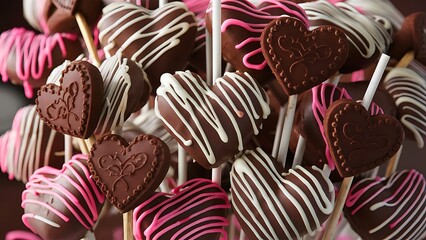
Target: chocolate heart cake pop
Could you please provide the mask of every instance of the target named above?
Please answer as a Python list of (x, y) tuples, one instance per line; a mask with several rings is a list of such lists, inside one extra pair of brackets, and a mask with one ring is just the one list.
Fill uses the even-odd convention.
[(278, 166), (278, 161), (266, 154), (261, 148), (247, 151), (233, 163), (231, 174), (231, 201), (234, 212), (242, 228), (249, 239), (301, 239), (305, 234), (313, 235), (316, 229), (321, 229), (322, 224), (333, 210), (334, 196), (334, 188), (327, 175), (323, 171), (316, 167), (305, 168), (298, 166), (287, 173), (283, 173), (283, 168)]
[[(267, 65), (266, 61), (263, 56), (260, 44), (260, 37), (263, 30), (269, 22), (283, 15), (293, 17), (299, 19), (307, 26), (309, 25), (304, 11), (295, 3), (289, 1), (275, 0), (264, 1), (257, 7), (247, 0), (221, 0), (221, 14), (222, 50), (223, 58), (233, 66), (237, 70), (243, 72), (247, 72), (256, 79), (263, 85), (265, 83), (274, 79), (272, 72)], [(212, 11), (210, 7), (207, 11), (206, 21), (207, 27), (211, 32)]]
[(160, 76), (164, 73), (171, 73), (177, 70), (181, 70), (185, 66), (194, 46), (197, 28), (193, 13), (189, 12), (184, 4), (179, 2), (173, 2), (165, 4), (164, 6), (155, 10), (149, 10), (130, 3), (120, 2), (122, 3), (112, 3), (106, 6), (103, 10), (103, 15), (98, 24), (100, 41), (107, 56), (111, 56), (117, 52), (122, 52), (123, 56), (127, 57), (141, 65), (147, 74), (153, 88), (156, 89), (160, 84)]
[(44, 166), (50, 166), (56, 168), (60, 168), (64, 161), (64, 136), (48, 127), (40, 118), (37, 113), (35, 104), (20, 109), (15, 115), (12, 126), (12, 129), (0, 137), (0, 166), (2, 171), (9, 174), (9, 179), (15, 179), (26, 183), (33, 172)]
[(57, 169), (49, 167), (44, 167), (35, 171), (26, 185), (26, 189), (22, 195), (22, 206), (25, 211), (22, 217), (24, 224), (32, 231), (40, 236), (44, 239), (79, 239), (83, 237), (87, 231), (92, 229), (98, 218), (100, 210), (104, 201), (104, 197), (99, 190), (93, 180), (86, 165), (87, 156), (77, 155), (63, 165), (62, 169)]
[(137, 137), (130, 143), (118, 135), (107, 135), (98, 140), (94, 145), (90, 153), (88, 166), (94, 180), (101, 190), (112, 204), (116, 206), (119, 211), (123, 213), (133, 209), (152, 195), (166, 175), (170, 165), (170, 153), (166, 144), (156, 137), (142, 134)]
[(289, 95), (301, 93), (321, 83), (329, 78), (337, 72), (345, 62), (348, 54), (349, 45), (344, 33), (338, 28), (330, 26), (322, 26), (315, 28), (312, 32), (308, 30), (304, 23), (294, 18), (286, 17), (281, 17), (270, 22), (265, 28), (261, 36), (261, 40), (262, 52), (269, 65), (284, 91)]
[(312, 2), (299, 4), (305, 10), (312, 28), (315, 28), (324, 25), (330, 25), (338, 27), (344, 31), (350, 44), (349, 47), (348, 59), (344, 65), (340, 69), (340, 73), (349, 73), (366, 67), (376, 62), (382, 53), (386, 52), (391, 42), (391, 28), (384, 28), (385, 24), (391, 26), (388, 20), (384, 18), (376, 19), (363, 15), (355, 8), (350, 5), (343, 2), (336, 3), (335, 5), (326, 1), (316, 1)]
[(214, 87), (209, 87), (196, 73), (187, 72), (178, 72), (174, 75), (168, 74), (162, 74), (161, 85), (157, 90), (155, 105), (156, 114), (162, 121), (165, 127), (192, 158), (205, 168), (217, 167), (224, 162), (232, 159), (237, 154), (243, 150), (254, 135), (258, 134), (263, 119), (266, 119), (270, 112), (266, 93), (248, 73), (225, 73), (224, 77), (217, 79)]
[(349, 192), (345, 205), (344, 212), (346, 218), (354, 230), (364, 239), (424, 239), (426, 232), (426, 194), (425, 190), (426, 184), (424, 176), (420, 173), (414, 170), (404, 170), (395, 173), (387, 179), (385, 178), (366, 178), (355, 181)]
[(105, 60), (100, 67), (100, 72), (102, 76), (104, 88), (102, 106), (99, 121), (94, 134), (100, 134), (107, 133), (123, 125), (132, 113), (141, 109), (147, 102), (151, 92), (151, 87), (147, 78), (146, 74), (138, 64), (128, 58), (124, 57), (119, 53)]
[(400, 122), (391, 116), (383, 114), (372, 116), (367, 111), (361, 104), (349, 99), (341, 99), (332, 103), (326, 112), (324, 119), (324, 132), (329, 148), (337, 169), (342, 177), (354, 176), (372, 169), (382, 164), (395, 155), (402, 143), (404, 137), (404, 133)]
[(55, 84), (51, 83), (44, 85), (39, 91), (36, 101), (38, 113), (44, 122), (51, 128), (64, 134), (71, 135), (80, 138), (87, 138), (91, 136), (98, 122), (101, 108), (103, 89), (103, 84), (102, 77), (98, 69), (90, 63), (86, 61), (75, 61), (67, 65), (62, 73), (62, 77), (59, 81), (59, 86)]
[(75, 59), (83, 51), (76, 35), (63, 33), (50, 35), (37, 34), (34, 32), (26, 30), (22, 28), (15, 28), (1, 33), (0, 38), (0, 45), (3, 46), (3, 51), (0, 52), (0, 71), (3, 81), (9, 80), (16, 84), (21, 84), (24, 86), (25, 94), (28, 98), (33, 98), (33, 89), (38, 89), (44, 84), (51, 69), (59, 65), (66, 59)]
[(392, 96), (398, 108), (398, 117), (405, 129), (407, 136), (415, 139), (419, 148), (423, 148), (426, 140), (426, 80), (423, 78), (413, 70), (406, 68), (394, 68), (388, 73), (383, 82), (384, 87), (387, 89)]
[(199, 178), (191, 180), (179, 186), (171, 191), (171, 193), (157, 193), (145, 201), (134, 210), (133, 218), (134, 226), (134, 235), (136, 239), (203, 239), (207, 240), (218, 239), (227, 239), (227, 234), (224, 228), (229, 224), (226, 218), (226, 212), (230, 206), (227, 195), (220, 186), (206, 179)]

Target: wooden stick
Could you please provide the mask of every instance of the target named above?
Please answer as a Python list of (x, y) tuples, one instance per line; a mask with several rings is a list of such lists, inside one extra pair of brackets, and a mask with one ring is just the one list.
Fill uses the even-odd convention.
[(404, 68), (408, 66), (415, 58), (415, 53), (414, 51), (410, 51), (406, 53), (400, 60), (395, 67), (400, 68)]
[(133, 240), (133, 210), (131, 210), (123, 214), (123, 226), (124, 236), (124, 240)]
[(391, 159), (387, 167), (385, 175), (386, 178), (390, 177), (396, 170), (398, 165), (401, 154), (402, 153), (403, 145), (401, 145), (398, 151)]
[(97, 51), (94, 45), (94, 41), (89, 27), (86, 20), (85, 19), (81, 14), (77, 12), (75, 16), (76, 19), (85, 43), (87, 48), (88, 48), (89, 54), (95, 66), (99, 67), (101, 64)]

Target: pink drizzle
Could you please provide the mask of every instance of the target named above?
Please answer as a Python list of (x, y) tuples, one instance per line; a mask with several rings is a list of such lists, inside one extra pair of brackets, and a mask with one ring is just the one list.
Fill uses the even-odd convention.
[[(134, 235), (136, 239), (163, 239), (165, 234), (172, 230), (176, 231), (171, 239), (195, 239), (213, 233), (221, 233), (221, 239), (227, 239), (227, 234), (223, 227), (227, 226), (228, 222), (226, 218), (222, 216), (210, 216), (193, 222), (182, 224), (182, 222), (206, 213), (220, 209), (229, 209), (230, 205), (226, 193), (216, 184), (206, 179), (193, 179), (172, 190), (172, 193), (157, 193), (143, 203), (134, 210), (133, 220), (134, 224)], [(180, 215), (185, 214), (192, 209), (199, 205), (206, 204), (215, 201), (219, 201), (224, 203), (209, 206), (200, 211), (192, 213), (187, 219), (181, 219), (181, 221), (176, 221)], [(141, 225), (145, 218), (152, 217), (153, 214), (153, 219), (151, 223), (146, 229), (142, 229)], [(157, 197), (161, 199), (165, 197), (167, 199), (150, 209), (148, 208), (150, 203), (157, 201)], [(163, 227), (167, 222), (173, 222), (169, 226)], [(181, 234), (191, 228), (194, 228), (182, 236)]]
[[(244, 28), (246, 30), (250, 32), (252, 37), (243, 41), (235, 46), (236, 49), (240, 49), (251, 43), (258, 45), (258, 48), (246, 54), (243, 58), (243, 64), (248, 68), (256, 70), (263, 70), (267, 64), (265, 59), (261, 63), (254, 63), (253, 59), (259, 58), (264, 59), (260, 47), (260, 36), (263, 30), (269, 22), (278, 17), (267, 12), (268, 10), (277, 9), (281, 10), (283, 15), (287, 15), (295, 17), (302, 21), (309, 28), (309, 22), (303, 9), (301, 8), (295, 3), (288, 1), (266, 0), (262, 1), (262, 4), (269, 4), (263, 7), (263, 6), (259, 9), (250, 2), (246, 0), (222, 0), (222, 9), (234, 11), (259, 20), (254, 23), (245, 22), (242, 20), (230, 18), (222, 22), (221, 29), (222, 34), (230, 27)], [(293, 9), (298, 9), (298, 11), (292, 9), (288, 6), (292, 6)], [(206, 12), (211, 12), (211, 7)]]
[(52, 68), (53, 66), (53, 60), (52, 51), (58, 46), (64, 59), (67, 55), (67, 51), (65, 46), (64, 39), (75, 41), (77, 40), (77, 36), (72, 34), (59, 34), (47, 35), (37, 34), (31, 31), (28, 31), (22, 28), (15, 28), (5, 32), (0, 35), (0, 44), (2, 47), (0, 51), (0, 72), (3, 82), (7, 82), (8, 78), (7, 70), (8, 64), (8, 60), (11, 54), (15, 54), (16, 56), (15, 64), (17, 77), (22, 80), (26, 96), (30, 98), (33, 96), (32, 88), (28, 81), (31, 79), (35, 79), (39, 80), (42, 77), (45, 67)]
[[(101, 193), (92, 179), (90, 173), (85, 164), (81, 161), (88, 158), (82, 154), (73, 156), (71, 160), (64, 164), (62, 169), (60, 170), (47, 166), (36, 170), (26, 185), (26, 189), (22, 195), (22, 203), (21, 205), (24, 209), (26, 204), (35, 204), (47, 209), (60, 217), (63, 221), (68, 222), (71, 216), (67, 216), (66, 214), (39, 200), (35, 197), (34, 199), (28, 199), (28, 194), (35, 196), (46, 194), (55, 196), (55, 199), (61, 201), (77, 220), (87, 229), (91, 229), (98, 218), (98, 206), (104, 202), (104, 197)], [(73, 195), (66, 187), (75, 187), (81, 195), (85, 202), (78, 202), (78, 196)], [(27, 213), (22, 216), (22, 220), (27, 227), (31, 229), (28, 219), (34, 217), (34, 213)], [(87, 212), (83, 206), (88, 206), (90, 212)], [(66, 184), (59, 184), (65, 180)], [(78, 174), (82, 171), (83, 175)], [(72, 175), (76, 180), (72, 179)]]

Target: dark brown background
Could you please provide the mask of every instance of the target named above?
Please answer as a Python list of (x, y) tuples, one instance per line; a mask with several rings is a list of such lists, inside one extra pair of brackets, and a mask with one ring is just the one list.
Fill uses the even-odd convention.
[[(6, 232), (18, 229), (25, 229), (21, 221), (22, 210), (20, 206), (21, 198), (21, 193), (24, 188), (23, 184), (15, 181), (9, 181), (5, 174), (0, 173), (0, 239), (4, 239)], [(29, 100), (23, 97), (23, 91), (21, 87), (17, 87), (10, 84), (0, 83), (0, 133), (10, 129), (12, 120), (17, 110), (21, 107), (33, 102), (33, 100)], [(22, 1), (17, 0), (11, 1), (0, 1), (0, 31), (19, 26), (28, 26), (22, 16)], [(402, 157), (405, 161), (400, 163), (399, 169), (414, 168), (426, 174), (426, 148), (422, 150), (418, 150), (412, 141), (407, 141), (404, 145), (403, 155)], [(402, 13), (406, 14), (416, 11), (426, 11), (426, 2), (417, 0), (395, 0), (394, 3), (396, 7), (400, 9)], [(112, 236), (112, 228), (105, 232), (105, 234)], [(364, 0), (368, 2), (373, 0)]]

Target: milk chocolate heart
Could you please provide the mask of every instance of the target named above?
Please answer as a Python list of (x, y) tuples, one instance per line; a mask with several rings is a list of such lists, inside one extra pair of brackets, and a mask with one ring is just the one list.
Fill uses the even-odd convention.
[(363, 179), (354, 183), (350, 190), (345, 204), (344, 211), (345, 216), (353, 229), (364, 239), (424, 239), (426, 232), (426, 191), (425, 193), (426, 182), (424, 176), (420, 173), (414, 170), (405, 170), (400, 172), (397, 172), (387, 179), (383, 178), (371, 178)]
[(62, 73), (62, 77), (59, 81), (60, 86), (50, 83), (42, 86), (38, 92), (38, 98), (36, 99), (37, 111), (41, 118), (48, 126), (61, 133), (74, 136), (80, 138), (87, 138), (91, 136), (98, 122), (100, 113), (103, 96), (103, 82), (102, 77), (98, 69), (90, 63), (86, 61), (74, 61), (67, 66)]
[(30, 229), (44, 239), (62, 239), (66, 240), (81, 239), (87, 232), (92, 229), (99, 217), (99, 214), (105, 198), (95, 184), (87, 168), (86, 161), (87, 157), (82, 155), (75, 155), (73, 158), (63, 165), (62, 169), (58, 169), (46, 166), (35, 171), (26, 185), (26, 189), (22, 195), (22, 207), (25, 211), (22, 217), (23, 223)]
[(301, 239), (305, 234), (313, 235), (317, 229), (321, 229), (322, 224), (332, 212), (334, 204), (334, 188), (326, 173), (314, 166), (307, 168), (299, 166), (283, 174), (283, 168), (277, 165), (278, 161), (265, 153), (262, 149), (248, 151), (234, 162), (231, 173), (231, 201), (234, 212), (242, 228), (249, 239)]
[(145, 201), (135, 209), (133, 217), (134, 221), (134, 235), (136, 239), (201, 239), (205, 240), (220, 239), (227, 239), (227, 234), (224, 229), (228, 224), (226, 213), (230, 206), (227, 195), (221, 187), (207, 179), (193, 179), (174, 189), (169, 193), (157, 193)]
[(288, 95), (299, 94), (323, 82), (336, 73), (345, 62), (348, 54), (348, 42), (344, 33), (338, 28), (330, 26), (321, 26), (310, 32), (302, 22), (294, 18), (285, 17), (281, 17), (269, 23), (262, 34), (261, 39), (262, 52), (281, 86)]
[(209, 87), (196, 73), (187, 72), (178, 72), (174, 75), (164, 73), (161, 79), (161, 85), (157, 90), (157, 96), (155, 104), (156, 115), (161, 119), (166, 128), (192, 158), (205, 168), (215, 167), (232, 158), (244, 149), (253, 136), (258, 134), (262, 121), (270, 114), (267, 95), (254, 79), (246, 73), (226, 73), (223, 78), (217, 78), (215, 86)]
[[(307, 27), (309, 24), (306, 14), (297, 4), (290, 1), (278, 0), (272, 0), (264, 1), (257, 7), (247, 0), (221, 0), (221, 12), (222, 52), (223, 58), (227, 61), (237, 70), (241, 72), (247, 72), (256, 79), (263, 85), (265, 83), (274, 79), (272, 72), (268, 66), (261, 50), (260, 41), (260, 37), (263, 30), (269, 22), (283, 15), (294, 17), (303, 21)], [(212, 10), (210, 7), (207, 11), (206, 25), (211, 33), (212, 17)]]
[(139, 135), (129, 144), (125, 139), (118, 135), (109, 134), (103, 137), (94, 144), (90, 154), (88, 166), (95, 182), (113, 205), (115, 205), (120, 212), (126, 212), (133, 209), (150, 196), (154, 192), (166, 175), (170, 165), (170, 153), (167, 145), (158, 138), (150, 135)]
[(135, 5), (130, 3), (120, 2), (108, 4), (103, 10), (103, 15), (98, 25), (100, 31), (99, 38), (107, 55), (112, 55), (119, 51), (126, 57), (139, 63), (147, 74), (153, 88), (155, 89), (160, 85), (159, 81), (162, 73), (172, 73), (177, 70), (182, 70), (190, 56), (194, 46), (197, 29), (197, 25), (193, 13), (189, 12), (184, 4), (180, 2), (171, 2), (166, 4), (162, 7), (152, 11)]
[(324, 133), (332, 156), (339, 173), (342, 177), (354, 176), (379, 166), (392, 157), (398, 150), (402, 143), (404, 136), (403, 130), (399, 121), (392, 117), (384, 114), (371, 116), (363, 106), (353, 100), (341, 99), (332, 103), (325, 114), (324, 121)]

